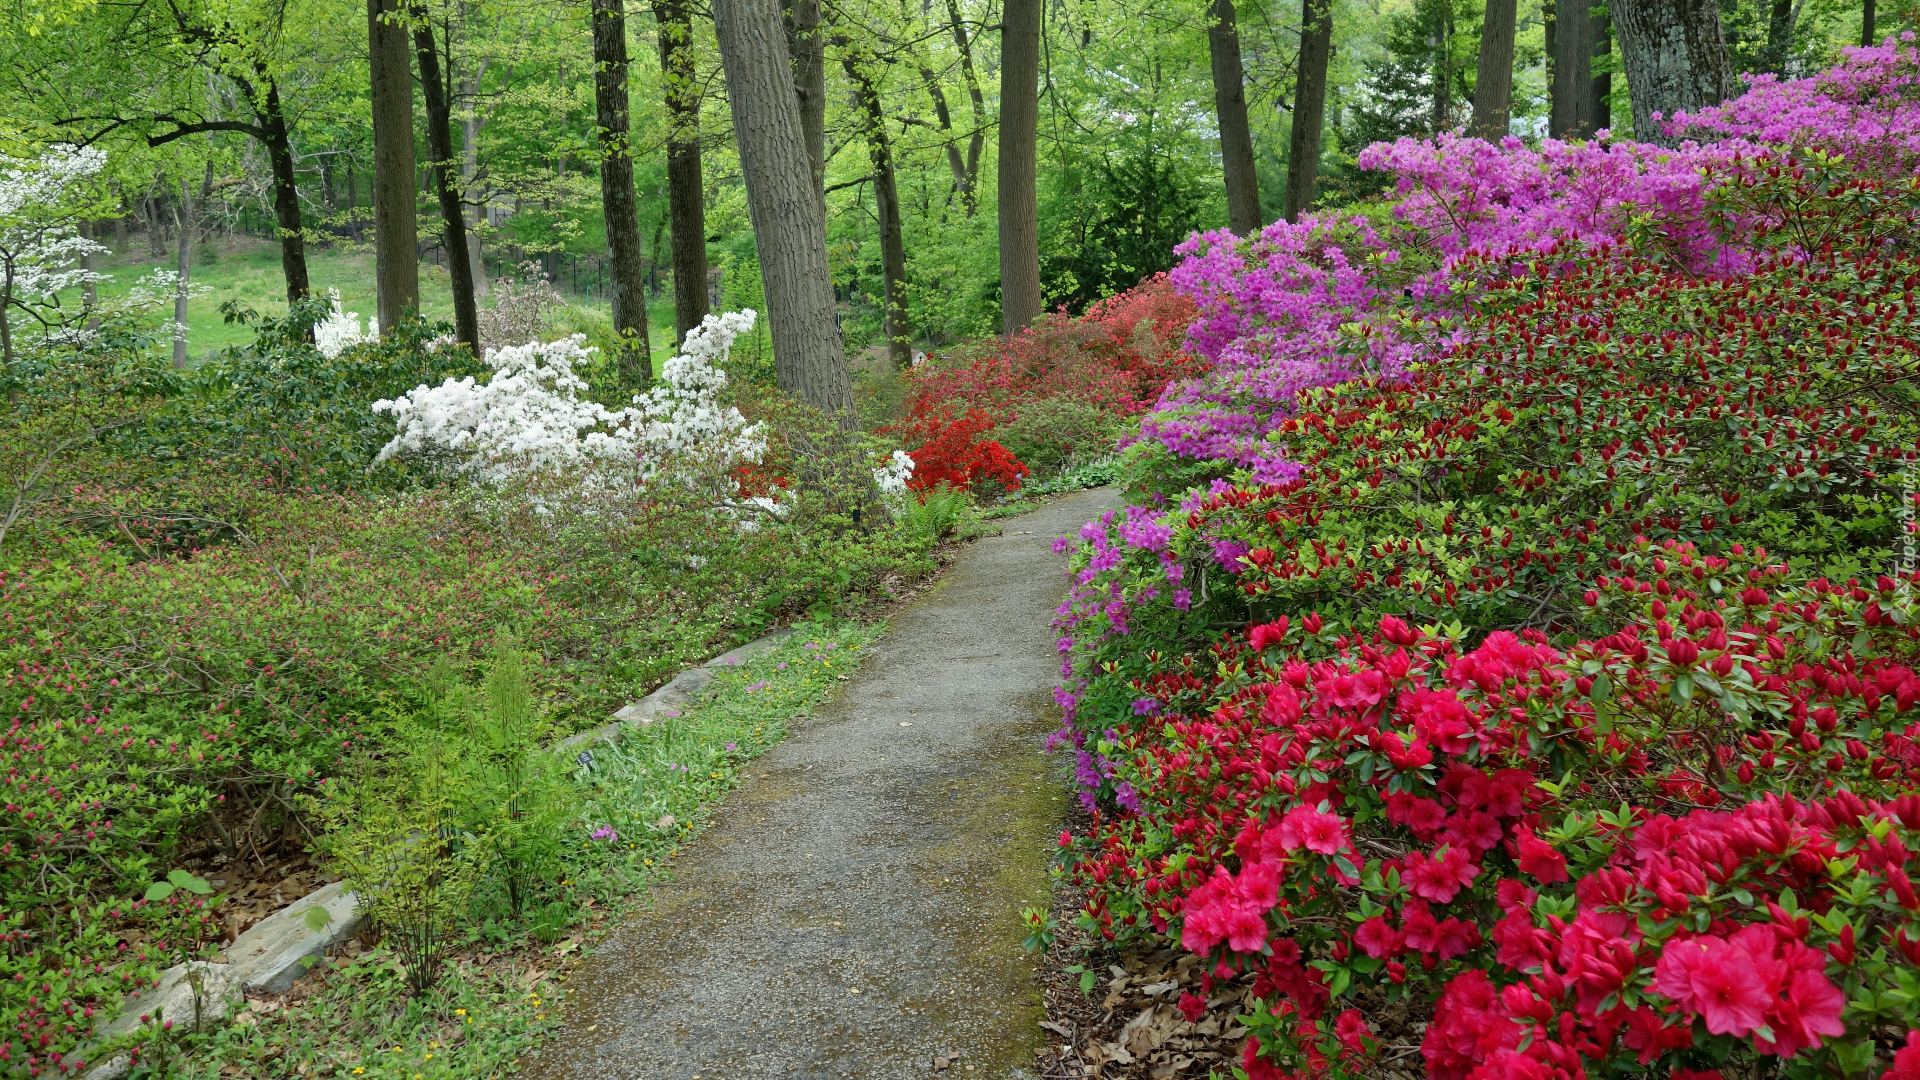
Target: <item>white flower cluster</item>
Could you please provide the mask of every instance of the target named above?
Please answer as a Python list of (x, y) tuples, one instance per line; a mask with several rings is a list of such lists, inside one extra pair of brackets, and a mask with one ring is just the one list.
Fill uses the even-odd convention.
[(33, 161), (0, 156), (0, 277), (6, 286), (0, 304), (26, 309), (42, 326), (55, 327), (77, 323), (89, 312), (63, 310), (59, 297), (65, 291), (97, 285), (109, 279), (83, 265), (88, 256), (107, 253), (107, 248), (79, 235), (77, 227), (87, 212), (85, 195), (90, 183), (106, 164), (106, 154), (94, 147), (54, 146)]
[(329, 316), (314, 326), (315, 347), (328, 359), (334, 358), (347, 348), (377, 339), (379, 335), (377, 318), (370, 318), (363, 333), (359, 312), (343, 312), (339, 290), (330, 288), (328, 292), (332, 310)]
[(881, 467), (872, 470), (875, 485), (883, 496), (892, 497), (903, 496), (907, 490), (907, 484), (915, 468), (915, 461), (905, 451), (896, 449), (892, 453), (888, 461)]
[(61, 145), (52, 147), (37, 160), (28, 162), (0, 157), (0, 218), (33, 217), (40, 208), (59, 204), (66, 200), (76, 187), (102, 170), (107, 160), (105, 153), (96, 147), (77, 147)]
[(392, 414), (400, 431), (379, 453), (379, 461), (402, 455), (452, 455), (463, 471), (488, 480), (585, 465), (632, 465), (644, 478), (669, 461), (724, 467), (758, 459), (767, 447), (763, 433), (734, 408), (720, 406), (716, 400), (727, 379), (717, 363), (725, 360), (735, 336), (752, 328), (755, 316), (751, 310), (712, 316), (688, 336), (684, 352), (664, 365), (662, 385), (633, 399), (632, 407), (614, 411), (581, 396), (589, 387), (573, 368), (595, 350), (583, 347), (584, 335), (544, 344), (532, 343), (488, 351), (487, 360), (496, 370), (484, 385), (470, 377), (416, 390), (397, 399), (374, 402), (373, 412)]

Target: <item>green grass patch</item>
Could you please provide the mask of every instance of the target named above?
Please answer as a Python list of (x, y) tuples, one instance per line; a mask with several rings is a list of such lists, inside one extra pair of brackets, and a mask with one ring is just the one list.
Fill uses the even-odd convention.
[(667, 875), (681, 846), (697, 834), (752, 760), (781, 740), (855, 670), (884, 626), (839, 622), (804, 624), (778, 647), (719, 672), (688, 710), (589, 749), (593, 761), (575, 767), (563, 795), (578, 812), (568, 823), (564, 875), (526, 918), (508, 918), (496, 895), (477, 894), (468, 924), (453, 930), (458, 943), (439, 982), (423, 995), (408, 995), (403, 968), (381, 943), (315, 973), (280, 1000), (249, 1004), (239, 1022), (204, 1034), (179, 1036), (172, 1048), (138, 1067), (133, 1076), (173, 1076), (206, 1080), (227, 1076), (369, 1077), (384, 1080), (447, 1080), (505, 1075), (563, 1018), (563, 972), (624, 914), (637, 909), (649, 883)]

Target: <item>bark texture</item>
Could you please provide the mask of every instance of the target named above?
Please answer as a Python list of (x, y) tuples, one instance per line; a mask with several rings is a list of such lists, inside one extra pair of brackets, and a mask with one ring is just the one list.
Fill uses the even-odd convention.
[(1331, 0), (1303, 0), (1303, 25), (1290, 137), (1285, 211), (1287, 220), (1297, 222), (1300, 212), (1312, 206), (1319, 162), (1325, 101), (1326, 79), (1331, 50), (1332, 24)]
[(654, 10), (657, 22), (668, 119), (667, 160), (671, 254), (675, 295), (675, 347), (684, 341), (686, 334), (700, 325), (708, 311), (707, 258), (702, 157), (699, 136), (700, 95), (691, 40), (691, 19), (688, 0), (655, 0)]
[(1012, 334), (1029, 327), (1044, 311), (1039, 272), (1036, 169), (1041, 10), (1039, 0), (1006, 0), (1003, 16), (1000, 111), (998, 141), (998, 230), (1003, 333)]
[(1553, 60), (1549, 136), (1560, 139), (1591, 137), (1596, 128), (1597, 103), (1593, 100), (1595, 87), (1592, 72), (1596, 25), (1586, 0), (1558, 0), (1555, 7), (1551, 51)]
[(296, 180), (296, 167), (288, 129), (278, 90), (277, 81), (267, 79), (262, 107), (258, 116), (274, 179), (274, 206), (286, 293), (290, 303), (308, 297), (311, 291), (308, 269), (304, 251), (304, 233)]
[(883, 327), (891, 362), (897, 367), (911, 366), (910, 330), (906, 315), (904, 291), (906, 267), (902, 226), (892, 148), (878, 86), (869, 68), (848, 54), (842, 60), (843, 69), (854, 86), (861, 106), (872, 171), (882, 257), (883, 296)]
[(847, 430), (857, 426), (849, 373), (838, 328), (826, 248), (824, 214), (806, 147), (777, 0), (714, 0), (713, 12), (766, 299), (779, 386), (832, 416)]
[(1257, 177), (1244, 84), (1243, 66), (1234, 0), (1215, 0), (1209, 28), (1210, 63), (1220, 137), (1229, 226), (1236, 235), (1245, 236), (1258, 231), (1261, 225)]
[(373, 215), (375, 228), (377, 309), (381, 330), (388, 333), (406, 310), (419, 308), (419, 292), (412, 94), (408, 36), (398, 0), (368, 0), (371, 113), (374, 143)]
[(791, 0), (783, 17), (792, 64), (794, 90), (798, 104), (803, 136), (816, 185), (821, 188), (822, 211), (824, 215), (825, 125), (825, 63), (820, 0)]
[(465, 213), (456, 176), (457, 164), (452, 143), (452, 98), (451, 71), (443, 72), (439, 49), (425, 5), (416, 5), (413, 10), (413, 27), (428, 130), (431, 182), (441, 208), (442, 228), (457, 340), (478, 357), (484, 355), (479, 338), (476, 300), (467, 241)]
[(623, 386), (637, 391), (652, 377), (643, 246), (638, 226), (630, 134), (627, 52), (623, 0), (592, 0), (595, 100), (601, 155), (600, 176), (610, 269), (612, 322), (624, 346), (616, 362)]
[(1471, 134), (1496, 143), (1509, 133), (1512, 97), (1512, 82), (1517, 12), (1517, 0), (1487, 0), (1483, 21), (1473, 105)]
[(1635, 136), (1641, 140), (1670, 146), (1674, 141), (1652, 117), (1657, 112), (1665, 119), (1680, 111), (1693, 111), (1719, 104), (1733, 94), (1735, 86), (1730, 55), (1723, 34), (1717, 0), (1614, 0), (1611, 6), (1614, 28), (1618, 32), (1631, 101)]

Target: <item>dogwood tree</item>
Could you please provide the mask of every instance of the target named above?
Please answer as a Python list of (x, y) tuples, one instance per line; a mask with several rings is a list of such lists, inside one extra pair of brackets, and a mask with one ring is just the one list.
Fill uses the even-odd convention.
[(105, 167), (106, 154), (94, 147), (55, 146), (32, 161), (0, 156), (0, 357), (10, 378), (15, 360), (12, 317), (17, 310), (49, 331), (73, 326), (89, 314), (85, 304), (70, 306), (62, 303), (61, 293), (107, 279), (83, 265), (87, 255), (106, 252), (105, 248), (80, 235), (78, 225), (90, 207), (90, 181)]

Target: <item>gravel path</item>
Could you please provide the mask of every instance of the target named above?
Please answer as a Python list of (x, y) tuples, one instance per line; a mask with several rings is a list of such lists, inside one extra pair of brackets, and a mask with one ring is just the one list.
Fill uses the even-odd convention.
[(1065, 809), (1067, 785), (1040, 745), (1058, 717), (1050, 695), (1059, 669), (1049, 620), (1064, 586), (1050, 542), (1115, 504), (1113, 491), (1088, 492), (1003, 522), (1003, 534), (971, 544), (943, 580), (898, 617), (838, 699), (767, 755), (677, 866), (676, 881), (655, 888), (652, 907), (618, 930), (573, 976), (569, 1021), (527, 1071), (548, 1080), (928, 1077), (1030, 1076), (1042, 1015), (1033, 962), (1021, 949), (1020, 907), (1047, 904), (1047, 859)]

